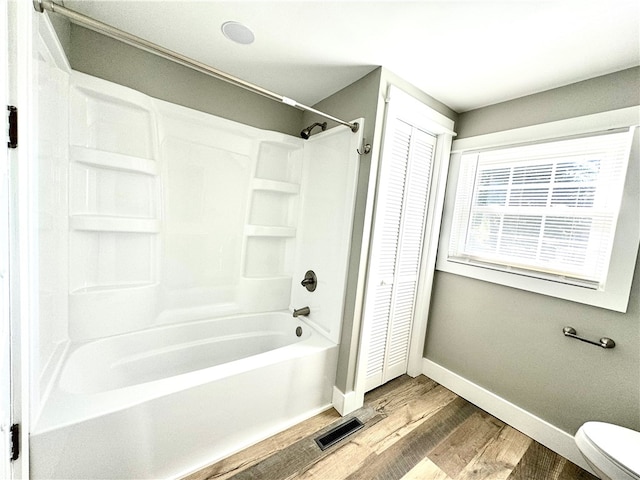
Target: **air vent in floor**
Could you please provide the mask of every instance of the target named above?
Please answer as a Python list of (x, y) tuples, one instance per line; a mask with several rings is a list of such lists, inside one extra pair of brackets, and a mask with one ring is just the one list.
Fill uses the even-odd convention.
[(353, 418), (334, 428), (322, 435), (316, 438), (315, 441), (322, 451), (337, 443), (351, 434), (364, 427), (364, 424), (357, 418)]

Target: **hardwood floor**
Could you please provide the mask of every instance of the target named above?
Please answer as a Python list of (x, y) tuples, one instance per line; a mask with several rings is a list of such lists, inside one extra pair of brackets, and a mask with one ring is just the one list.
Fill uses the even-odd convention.
[[(598, 480), (594, 476), (424, 376), (413, 378), (402, 376), (366, 394), (364, 407), (342, 419), (334, 410), (327, 411), (221, 461), (188, 476), (184, 480), (226, 479), (243, 480), (281, 480), (304, 479), (331, 480), (343, 479), (354, 480), (482, 480)], [(337, 444), (323, 451), (316, 445), (314, 439), (354, 415), (364, 423), (364, 427)]]

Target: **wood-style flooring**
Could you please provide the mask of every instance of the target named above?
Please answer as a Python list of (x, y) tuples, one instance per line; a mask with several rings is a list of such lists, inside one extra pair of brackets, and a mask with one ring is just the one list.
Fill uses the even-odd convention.
[(438, 384), (425, 376), (414, 378), (403, 376), (367, 393), (364, 407), (346, 417), (358, 417), (366, 426), (323, 452), (313, 439), (345, 421), (333, 409), (318, 415), (221, 461), (188, 476), (184, 480), (226, 479), (243, 480), (281, 480), (304, 479), (331, 480), (345, 479), (354, 480), (482, 480), (598, 480), (594, 476)]

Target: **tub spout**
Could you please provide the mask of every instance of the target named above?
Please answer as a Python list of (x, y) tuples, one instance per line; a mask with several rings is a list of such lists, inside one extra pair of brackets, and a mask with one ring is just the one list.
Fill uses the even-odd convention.
[(303, 307), (299, 309), (294, 309), (293, 313), (293, 317), (297, 317), (301, 315), (305, 316), (310, 314), (310, 309), (307, 305), (307, 307)]

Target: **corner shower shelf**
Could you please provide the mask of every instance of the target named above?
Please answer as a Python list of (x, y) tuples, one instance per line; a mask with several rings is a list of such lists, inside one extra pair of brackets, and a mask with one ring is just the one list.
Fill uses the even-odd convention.
[(154, 219), (115, 217), (92, 215), (71, 215), (69, 224), (71, 229), (83, 231), (108, 232), (150, 233), (160, 233), (160, 220)]
[(256, 283), (261, 282), (292, 282), (292, 277), (291, 275), (272, 273), (274, 274), (246, 274), (246, 273), (242, 275), (242, 281), (247, 282), (252, 282)]
[(261, 226), (255, 225), (245, 225), (245, 236), (270, 237), (296, 237), (296, 228), (292, 227)]
[(96, 294), (112, 292), (116, 292), (122, 290), (129, 290), (142, 289), (159, 286), (157, 282), (133, 282), (129, 283), (122, 283), (99, 285), (94, 285), (75, 289), (69, 292), (70, 295), (79, 295)]
[(273, 180), (255, 178), (253, 181), (253, 190), (260, 190), (276, 192), (286, 194), (298, 194), (300, 190), (300, 186), (295, 183), (285, 182)]
[(79, 146), (70, 146), (70, 160), (93, 166), (115, 170), (119, 170), (138, 173), (155, 176), (159, 174), (158, 165), (154, 160), (100, 150)]

